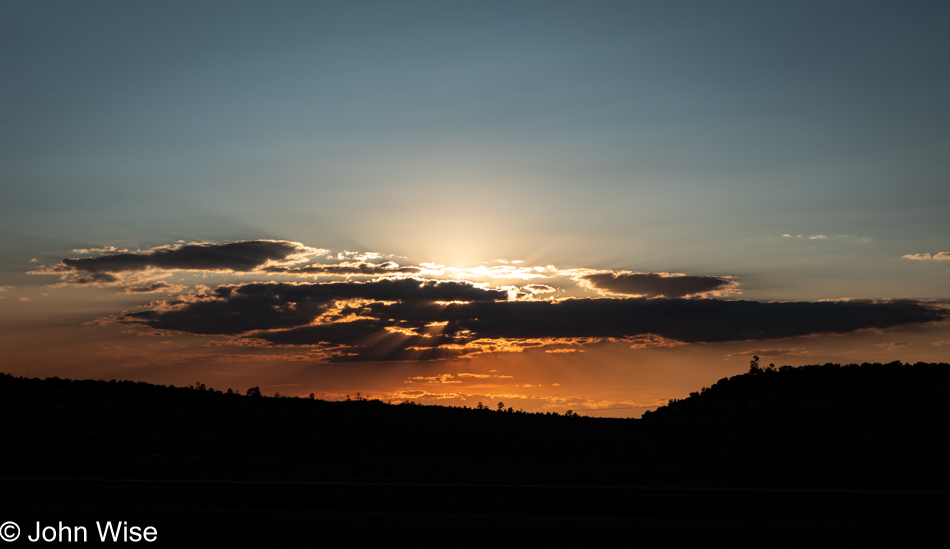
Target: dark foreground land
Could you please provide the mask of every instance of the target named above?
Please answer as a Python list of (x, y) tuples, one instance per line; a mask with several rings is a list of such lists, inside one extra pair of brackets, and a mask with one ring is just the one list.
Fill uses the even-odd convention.
[(389, 405), (376, 401), (325, 402), (320, 400), (242, 396), (137, 383), (0, 377), (0, 405), (4, 426), (0, 463), (0, 522), (15, 521), (22, 529), (21, 543), (41, 525), (86, 526), (90, 542), (99, 543), (95, 521), (157, 526), (160, 542), (179, 543), (185, 539), (273, 542), (414, 539), (452, 543), (454, 539), (583, 541), (588, 539), (667, 540), (748, 539), (766, 541), (825, 539), (908, 542), (940, 539), (950, 512), (947, 429), (950, 412), (950, 364), (890, 364), (766, 369), (727, 379), (634, 421), (408, 405)]

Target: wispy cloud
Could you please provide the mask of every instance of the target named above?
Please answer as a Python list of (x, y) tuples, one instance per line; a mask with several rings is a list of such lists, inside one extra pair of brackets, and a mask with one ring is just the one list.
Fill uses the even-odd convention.
[(159, 281), (139, 286), (130, 286), (123, 289), (127, 293), (142, 293), (169, 292), (182, 291), (186, 289), (186, 287), (182, 285), (174, 285)]
[(873, 346), (881, 348), (887, 351), (893, 351), (905, 348), (911, 345), (911, 342), (899, 341), (897, 342), (891, 342), (875, 344)]
[(367, 276), (401, 274), (415, 274), (421, 272), (423, 268), (410, 266), (402, 267), (394, 262), (387, 262), (376, 264), (364, 262), (352, 263), (347, 262), (339, 264), (313, 264), (301, 267), (271, 266), (262, 268), (262, 272), (296, 275), (360, 275)]
[[(829, 241), (852, 242), (863, 244), (871, 243), (872, 239), (864, 236), (846, 235), (805, 234), (798, 234), (784, 233), (779, 236), (786, 239), (796, 239), (808, 241)], [(772, 235), (768, 238), (774, 238)]]

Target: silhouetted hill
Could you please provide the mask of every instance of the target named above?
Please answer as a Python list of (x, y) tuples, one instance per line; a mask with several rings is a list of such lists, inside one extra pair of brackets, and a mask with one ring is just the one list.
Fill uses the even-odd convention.
[(687, 466), (709, 477), (720, 472), (739, 477), (778, 478), (801, 485), (825, 484), (874, 485), (899, 484), (912, 478), (920, 485), (947, 486), (947, 432), (950, 416), (950, 364), (908, 364), (894, 363), (888, 364), (836, 365), (753, 369), (749, 373), (723, 380), (644, 416), (637, 434), (653, 444), (654, 463), (666, 462), (669, 470)]
[(813, 366), (756, 371), (726, 379), (636, 420), (557, 416), (363, 401), (333, 402), (295, 398), (256, 397), (128, 382), (45, 380), (0, 376), (0, 412), (4, 418), (6, 443), (0, 449), (0, 465), (6, 477), (251, 479), (331, 481), (488, 482), (550, 484), (859, 487), (905, 487), (934, 489), (947, 487), (945, 430), (950, 418), (950, 364), (891, 364)]

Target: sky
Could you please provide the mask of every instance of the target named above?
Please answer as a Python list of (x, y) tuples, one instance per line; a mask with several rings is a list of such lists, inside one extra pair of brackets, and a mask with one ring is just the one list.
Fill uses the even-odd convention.
[(536, 411), (630, 418), (747, 369), (752, 356), (771, 364), (948, 361), (950, 353), (950, 71), (950, 6), (945, 2), (651, 2), (285, 2), (6, 2), (0, 12), (0, 371), (21, 375), (145, 381), (287, 395), (474, 406), (479, 402)]

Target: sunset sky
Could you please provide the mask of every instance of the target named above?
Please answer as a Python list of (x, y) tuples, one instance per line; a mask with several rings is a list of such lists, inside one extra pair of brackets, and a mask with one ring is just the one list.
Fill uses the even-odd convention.
[(239, 390), (341, 399), (348, 395), (397, 402), (495, 407), (629, 417), (746, 370), (754, 354), (765, 364), (950, 361), (950, 4), (941, 1), (647, 2), (246, 2), (6, 1), (0, 12), (0, 371), (36, 377), (123, 379)]

